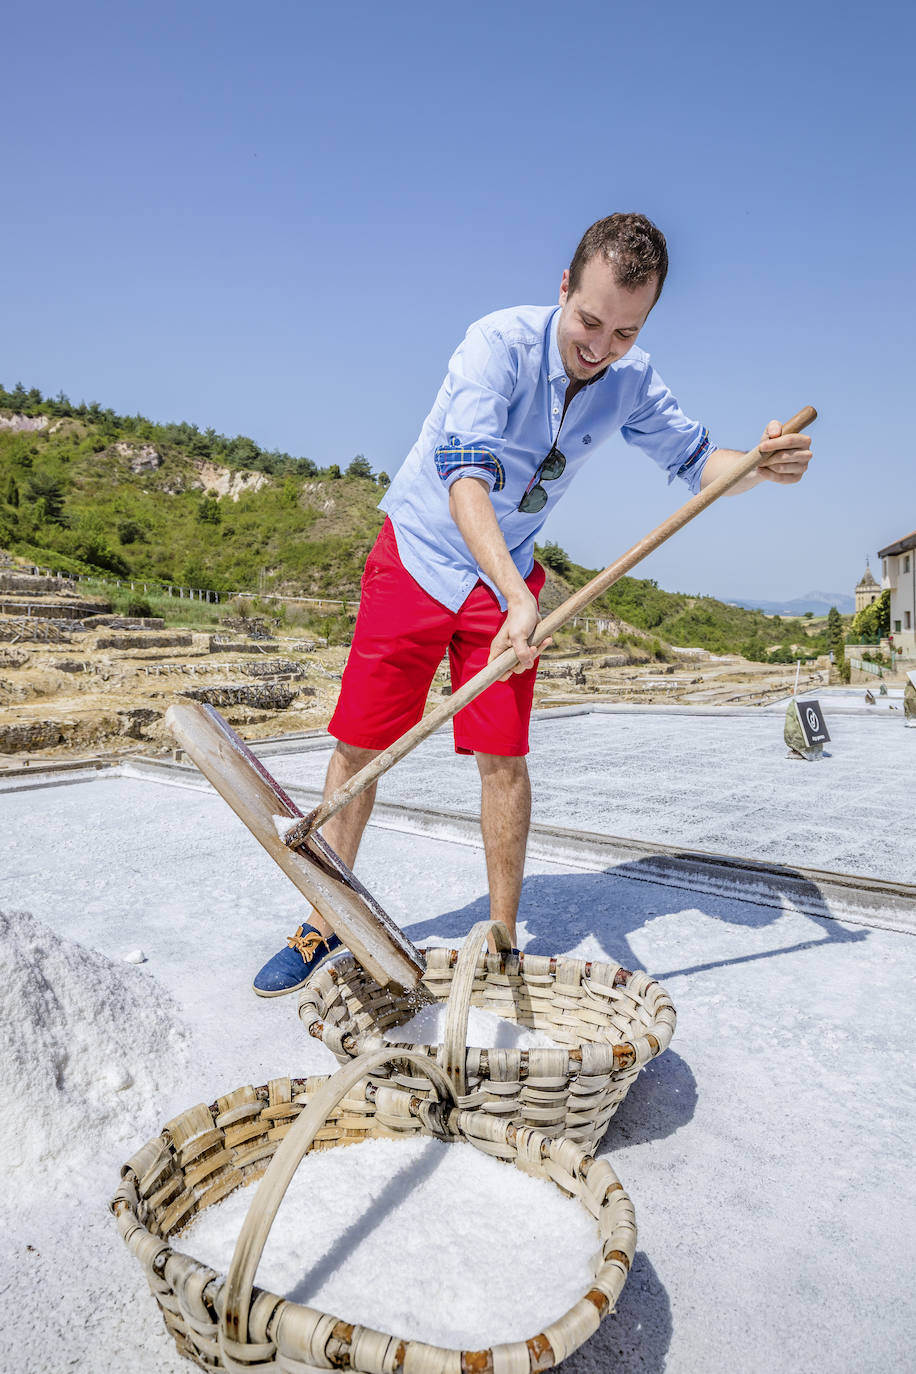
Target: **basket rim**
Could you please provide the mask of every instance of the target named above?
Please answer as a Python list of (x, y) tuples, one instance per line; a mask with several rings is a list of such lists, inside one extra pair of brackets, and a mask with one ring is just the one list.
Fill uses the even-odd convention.
[[(522, 1149), (542, 1160), (564, 1153), (573, 1156), (561, 1162), (584, 1183), (594, 1168), (608, 1182), (603, 1192), (629, 1207), (629, 1226), (619, 1223), (615, 1229), (613, 1246), (598, 1233), (598, 1253), (608, 1252), (579, 1298), (538, 1333), (528, 1338), (497, 1344), (501, 1354), (530, 1358), (532, 1369), (546, 1370), (559, 1363), (588, 1339), (603, 1319), (612, 1312), (631, 1267), (636, 1237), (634, 1208), (630, 1197), (612, 1166), (569, 1138), (552, 1139), (534, 1127), (516, 1125), (481, 1111), (436, 1103), (448, 1116), (446, 1144), (469, 1144), (481, 1153), (488, 1154), (470, 1128), (477, 1122), (486, 1122), (488, 1132), (496, 1129), (514, 1153), (510, 1159), (500, 1161), (525, 1172), (521, 1162)], [(153, 1234), (139, 1216), (138, 1177), (130, 1162), (122, 1167), (122, 1183), (109, 1205), (127, 1247), (136, 1253), (146, 1243), (156, 1247), (151, 1266), (165, 1284), (168, 1263), (174, 1255), (200, 1275), (211, 1275), (199, 1288), (200, 1299), (209, 1308), (219, 1331), (228, 1278), (184, 1251), (173, 1248), (170, 1237)], [(283, 1310), (318, 1314), (349, 1334), (343, 1342), (349, 1347), (356, 1332), (376, 1336), (403, 1348), (425, 1349), (466, 1360), (490, 1356), (489, 1364), (480, 1365), (481, 1370), (492, 1369), (493, 1346), (473, 1349), (440, 1346), (368, 1327), (255, 1286), (251, 1290), (251, 1307), (269, 1312), (264, 1321), (267, 1341), (277, 1350), (275, 1332)], [(586, 1335), (566, 1345), (558, 1355), (548, 1334), (572, 1321), (588, 1302), (597, 1314), (597, 1322)], [(411, 1099), (411, 1113), (419, 1123), (421, 1137), (443, 1139), (419, 1112), (431, 1104), (412, 1097), (406, 1089), (368, 1077), (359, 1084), (370, 1101), (382, 1087)], [(164, 1147), (178, 1153), (167, 1127), (146, 1145)], [(305, 1109), (310, 1094), (303, 1089), (289, 1100)], [(323, 1075), (293, 1082), (323, 1085), (335, 1075)], [(598, 1222), (578, 1193), (572, 1196), (586, 1210), (597, 1230)], [(367, 1142), (339, 1141), (322, 1148), (339, 1148)], [(269, 1093), (269, 1084), (252, 1089), (259, 1096)], [(216, 1119), (217, 1103), (203, 1107)], [(190, 1222), (178, 1226), (172, 1235), (181, 1235)], [(224, 1196), (230, 1196), (246, 1184), (244, 1180)], [(239, 1368), (233, 1359), (224, 1365), (226, 1369)], [(153, 1292), (161, 1312), (165, 1312), (158, 1293)], [(350, 1363), (340, 1363), (339, 1368), (354, 1368)], [(565, 1191), (556, 1179), (551, 1179), (555, 1187)], [(249, 1182), (261, 1183), (263, 1173)], [(206, 1205), (216, 1205), (221, 1197)]]
[[(667, 988), (643, 970), (631, 970), (604, 960), (574, 960), (583, 964), (583, 977), (590, 978), (594, 969), (614, 971), (610, 986), (628, 990), (633, 980), (646, 978), (642, 996), (657, 988), (651, 1022), (635, 1040), (646, 1042), (650, 1051), (645, 1060), (657, 1057), (667, 1048), (674, 1033), (677, 1012)], [(309, 1034), (332, 1048), (325, 1039), (325, 1030), (339, 1030), (339, 1026), (330, 1025), (319, 1016), (313, 1002), (313, 990), (322, 974), (337, 984), (336, 966), (345, 963), (363, 969), (351, 951), (343, 951), (323, 965), (306, 983), (299, 995), (298, 1014)], [(412, 1048), (433, 1059), (442, 1048), (441, 1043), (389, 1041), (377, 1026), (339, 1036), (339, 1044), (352, 1060), (380, 1042), (401, 1049)], [(538, 1076), (531, 1067), (540, 1068), (544, 1056), (566, 1051), (568, 1076), (581, 1073), (582, 1048), (558, 1044), (554, 1047), (535, 1047), (515, 1051), (521, 1056), (520, 1077), (527, 1078)], [(588, 1042), (590, 1051), (607, 1053), (610, 1063), (599, 1072), (620, 1073), (641, 1067), (640, 1052), (633, 1039), (614, 1042)], [(477, 973), (489, 971), (488, 962), (498, 958), (500, 971), (504, 970), (510, 958), (517, 958), (523, 968), (525, 951), (512, 951), (511, 956), (495, 955), (483, 949), (477, 959)], [(557, 965), (572, 956), (532, 956), (549, 960), (551, 976), (555, 977)], [(435, 951), (446, 951), (453, 968), (462, 950), (435, 946)], [(493, 1047), (468, 1046), (466, 1055), (487, 1056)], [(447, 998), (434, 997), (437, 1004), (446, 1005)], [(673, 1019), (673, 1024), (661, 1016), (667, 1011)], [(419, 950), (426, 959), (429, 946)]]

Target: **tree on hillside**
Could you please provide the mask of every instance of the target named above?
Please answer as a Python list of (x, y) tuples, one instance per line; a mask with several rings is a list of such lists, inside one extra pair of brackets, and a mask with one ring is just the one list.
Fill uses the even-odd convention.
[(18, 507), (20, 502), (20, 497), (19, 488), (12, 473), (10, 472), (4, 494), (4, 499), (7, 504), (12, 507)]
[(123, 545), (129, 545), (135, 542), (147, 542), (147, 534), (143, 526), (134, 519), (127, 519), (118, 522), (117, 527), (118, 538)]
[(539, 561), (561, 576), (568, 577), (571, 570), (571, 560), (563, 548), (553, 541), (547, 541), (538, 553)]
[(391, 479), (387, 472), (383, 471), (380, 471), (377, 476), (376, 480), (379, 487), (383, 488), (387, 488), (390, 484)]
[(851, 675), (851, 667), (845, 656), (845, 640), (841, 616), (836, 607), (830, 607), (827, 618), (827, 636), (829, 649), (833, 656), (834, 666), (841, 681), (849, 683)]
[(252, 465), (259, 459), (261, 451), (256, 443), (249, 436), (238, 435), (230, 442), (226, 455), (227, 460), (233, 465), (243, 467)]
[(66, 524), (63, 514), (64, 502), (64, 488), (62, 483), (50, 473), (40, 469), (34, 471), (28, 482), (28, 496), (33, 503), (43, 502), (43, 518), (47, 523)]
[(367, 478), (372, 479), (373, 475), (372, 467), (368, 460), (361, 454), (357, 454), (350, 463), (346, 469), (345, 476), (352, 477)]

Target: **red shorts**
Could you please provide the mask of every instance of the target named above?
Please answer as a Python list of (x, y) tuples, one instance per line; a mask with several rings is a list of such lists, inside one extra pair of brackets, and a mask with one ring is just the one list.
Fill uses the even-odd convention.
[[(392, 525), (387, 518), (365, 566), (358, 616), (337, 706), (328, 731), (343, 743), (367, 749), (385, 749), (421, 719), (432, 679), (447, 649), (453, 689), (457, 689), (486, 665), (491, 643), (506, 616), (493, 592), (479, 580), (457, 613), (451, 611), (424, 591), (401, 563)], [(492, 685), (459, 712), (452, 722), (457, 753), (479, 752), (505, 756), (528, 754), (528, 729), (537, 667)], [(537, 598), (544, 584), (545, 571), (537, 562), (525, 583)]]

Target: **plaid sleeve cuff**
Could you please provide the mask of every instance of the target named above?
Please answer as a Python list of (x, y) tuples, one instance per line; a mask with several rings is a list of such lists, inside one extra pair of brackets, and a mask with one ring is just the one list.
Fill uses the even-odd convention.
[(435, 462), (438, 475), (443, 482), (450, 483), (451, 479), (461, 476), (477, 476), (489, 480), (492, 491), (501, 491), (505, 485), (505, 473), (502, 463), (494, 454), (485, 448), (464, 446), (456, 439), (450, 439), (448, 443), (435, 450)]
[(674, 476), (688, 480), (698, 465), (703, 463), (710, 453), (714, 451), (717, 447), (710, 439), (708, 428), (704, 428), (698, 444), (675, 472)]

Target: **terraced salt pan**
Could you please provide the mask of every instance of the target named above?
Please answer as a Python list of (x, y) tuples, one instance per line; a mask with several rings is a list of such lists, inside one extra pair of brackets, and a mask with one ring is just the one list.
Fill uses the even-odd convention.
[[(916, 808), (913, 804), (913, 778), (916, 773), (916, 733), (886, 711), (872, 717), (832, 713), (825, 709), (831, 740), (821, 761), (813, 763), (788, 758), (783, 738), (783, 712), (730, 715), (629, 711), (552, 718), (545, 713), (532, 725), (530, 762), (534, 822), (792, 865), (865, 875), (916, 884)], [(474, 760), (454, 755), (450, 731), (440, 731), (379, 781), (380, 800), (479, 814), (479, 782)], [(281, 784), (321, 787), (332, 745), (326, 749), (264, 757)]]

